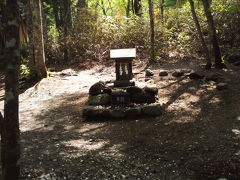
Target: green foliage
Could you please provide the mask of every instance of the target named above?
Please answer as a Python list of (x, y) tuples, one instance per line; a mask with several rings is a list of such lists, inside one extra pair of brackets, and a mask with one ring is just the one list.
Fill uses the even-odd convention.
[[(124, 48), (137, 47), (141, 59), (147, 58), (150, 51), (150, 36), (149, 19), (147, 11), (147, 1), (143, 0), (142, 3), (143, 14), (141, 18), (130, 14), (130, 18), (126, 18), (126, 0), (114, 0), (112, 1), (104, 0), (107, 16), (103, 15), (102, 8), (96, 1), (88, 0), (88, 8), (84, 9), (76, 9), (77, 0), (74, 0), (72, 6), (72, 12), (73, 26), (68, 35), (64, 35), (62, 31), (57, 30), (54, 21), (54, 17), (50, 3), (44, 4), (47, 20), (48, 38), (45, 45), (48, 62), (57, 63), (64, 59), (64, 49), (68, 48), (71, 61), (83, 62), (89, 60), (93, 60), (100, 61), (108, 58), (109, 50), (113, 48)], [(182, 0), (181, 7), (175, 8), (176, 0), (165, 0), (164, 15), (164, 24), (162, 24), (160, 19), (158, 1), (155, 1), (155, 18), (156, 54), (159, 58), (158, 59), (169, 57), (169, 54), (173, 53), (180, 57), (189, 56), (187, 57), (203, 55), (200, 41), (192, 17), (188, 1)], [(238, 49), (240, 40), (240, 34), (238, 26), (240, 21), (239, 9), (235, 1), (213, 0), (212, 10), (217, 29), (220, 44), (224, 46), (224, 51), (226, 53), (232, 49)], [(206, 40), (208, 43), (208, 33), (205, 16), (203, 12), (201, 3), (196, 3), (196, 11)]]
[(36, 80), (37, 75), (37, 71), (35, 70), (30, 70), (29, 66), (25, 65), (26, 64), (21, 64), (20, 67), (20, 74), (21, 78), (28, 80)]

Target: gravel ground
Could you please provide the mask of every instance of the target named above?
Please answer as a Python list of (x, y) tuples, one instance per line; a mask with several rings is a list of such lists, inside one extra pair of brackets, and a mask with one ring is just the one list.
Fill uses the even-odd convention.
[[(225, 72), (219, 72), (228, 80), (229, 86), (228, 90), (217, 91), (214, 82), (193, 81), (186, 77), (177, 79), (170, 75), (166, 77), (158, 77), (158, 68), (152, 70), (156, 73), (153, 78), (160, 89), (159, 93), (160, 101), (166, 110), (161, 117), (152, 118), (96, 120), (89, 122), (84, 121), (81, 116), (82, 110), (87, 100), (87, 89), (96, 81), (114, 79), (113, 68), (106, 68), (101, 72), (94, 70), (83, 71), (78, 73), (68, 70), (63, 73), (53, 73), (53, 77), (43, 80), (20, 96), (20, 122), (22, 151), (21, 166), (21, 179), (54, 180), (61, 180), (65, 179), (74, 180), (106, 180), (120, 180), (124, 179), (137, 180), (207, 180), (223, 178), (230, 180), (240, 180), (240, 174), (240, 84), (237, 78), (240, 72), (236, 70)], [(171, 72), (178, 67), (172, 65), (166, 64), (166, 71)], [(144, 74), (137, 74), (137, 79), (144, 82)], [(194, 69), (190, 65), (188, 70)]]

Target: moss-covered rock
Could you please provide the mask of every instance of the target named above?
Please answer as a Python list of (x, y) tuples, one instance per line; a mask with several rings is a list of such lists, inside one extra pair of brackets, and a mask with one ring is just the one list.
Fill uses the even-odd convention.
[(150, 105), (146, 105), (142, 107), (142, 111), (144, 115), (153, 116), (157, 116), (162, 114), (163, 110), (160, 104), (148, 104)]
[(90, 106), (91, 105), (97, 106), (100, 105), (105, 105), (109, 104), (111, 100), (110, 95), (106, 94), (100, 94), (96, 96), (89, 96), (88, 102)]

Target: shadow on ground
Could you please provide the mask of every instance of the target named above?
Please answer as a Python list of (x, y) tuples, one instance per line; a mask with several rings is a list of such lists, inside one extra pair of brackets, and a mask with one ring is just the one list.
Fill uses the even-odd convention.
[[(47, 110), (36, 118), (36, 122), (42, 124), (42, 127), (26, 131), (21, 134), (23, 151), (22, 164), (22, 179), (33, 179), (42, 175), (56, 177), (56, 179), (127, 179), (164, 179), (171, 180), (182, 179), (186, 180), (190, 179), (197, 180), (225, 178), (233, 180), (239, 179), (240, 175), (240, 146), (239, 141), (240, 131), (240, 84), (232, 84), (228, 90), (222, 91), (217, 91), (211, 87), (211, 85), (201, 81), (178, 81), (176, 88), (167, 92), (168, 100), (164, 106), (165, 110), (164, 114), (160, 117), (152, 117), (139, 119), (125, 120), (96, 120), (93, 122), (87, 122), (82, 119), (81, 114), (82, 109), (86, 100), (86, 94), (77, 93), (66, 96), (58, 97), (62, 103)], [(194, 98), (187, 105), (181, 106), (181, 102), (186, 102), (188, 97)]]

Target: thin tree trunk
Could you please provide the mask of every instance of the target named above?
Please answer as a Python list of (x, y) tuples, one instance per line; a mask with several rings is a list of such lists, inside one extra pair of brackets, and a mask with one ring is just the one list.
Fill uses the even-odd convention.
[(103, 0), (101, 0), (101, 5), (102, 11), (105, 16), (107, 15), (106, 11)]
[(153, 6), (153, 2), (152, 0), (148, 0), (149, 9), (150, 25), (150, 35), (151, 33), (150, 37), (151, 45), (150, 60), (150, 64), (151, 63), (155, 61), (155, 36), (154, 25), (154, 21)]
[(131, 0), (131, 5), (132, 13), (135, 15), (134, 2), (134, 0)]
[(88, 6), (87, 2), (85, 1), (87, 0), (78, 0), (77, 6), (79, 7), (77, 8), (87, 8)]
[(131, 4), (130, 0), (127, 0), (126, 14), (126, 17), (129, 17), (130, 13), (130, 4)]
[(210, 35), (210, 37), (213, 49), (214, 56), (215, 62), (215, 67), (218, 68), (224, 68), (225, 66), (224, 62), (222, 61), (221, 52), (220, 50), (215, 27), (213, 17), (210, 9), (210, 5), (208, 0), (202, 0), (205, 14), (207, 19), (208, 27)]
[(4, 116), (2, 125), (1, 142), (2, 173), (3, 180), (18, 180), (19, 178), (20, 170), (18, 162), (20, 158), (20, 144), (19, 137), (20, 139), (19, 124), (19, 114), (18, 87), (19, 81), (18, 83), (19, 67), (20, 60), (19, 37), (19, 9), (17, 0), (7, 0), (4, 15), (6, 27), (5, 28), (6, 43), (4, 51), (5, 58), (6, 62), (5, 75), (5, 95), (4, 112)]
[(63, 25), (64, 41), (65, 45), (64, 50), (64, 60), (67, 62), (69, 59), (69, 51), (67, 45), (67, 39), (69, 35), (69, 31), (72, 27), (72, 23), (71, 8), (71, 0), (63, 0)]
[[(2, 133), (3, 121), (4, 120), (3, 117), (0, 111), (0, 138)], [(1, 177), (1, 176), (0, 176)], [(0, 179), (1, 179), (1, 178)]]
[(181, 0), (177, 0), (176, 4), (179, 9), (181, 6)]
[(212, 65), (211, 62), (209, 51), (203, 36), (203, 33), (202, 33), (200, 24), (198, 20), (198, 18), (195, 11), (194, 1), (193, 0), (189, 0), (192, 14), (193, 19), (195, 23), (196, 29), (197, 27), (198, 34), (202, 44), (203, 50), (204, 48), (205, 57), (207, 62), (206, 67), (206, 69), (210, 69)]
[(39, 79), (41, 79), (47, 77), (47, 72), (45, 62), (44, 42), (43, 41), (43, 32), (42, 15), (41, 4), (41, 0), (29, 0), (29, 18), (28, 30), (29, 32), (29, 39), (30, 59), (31, 57), (30, 64), (30, 68), (34, 74), (35, 72), (37, 77)]
[(164, 0), (159, 0), (159, 6), (160, 14), (160, 18), (163, 25), (164, 22)]
[(141, 7), (142, 9), (141, 4), (141, 0), (134, 0), (134, 9), (135, 15), (140, 16), (141, 16)]
[(59, 9), (59, 4), (58, 0), (52, 0), (52, 4), (55, 21), (56, 25), (56, 27), (59, 31), (60, 29), (60, 24)]
[(113, 14), (113, 10), (111, 2), (111, 0), (108, 0), (109, 7), (111, 11), (111, 17)]

